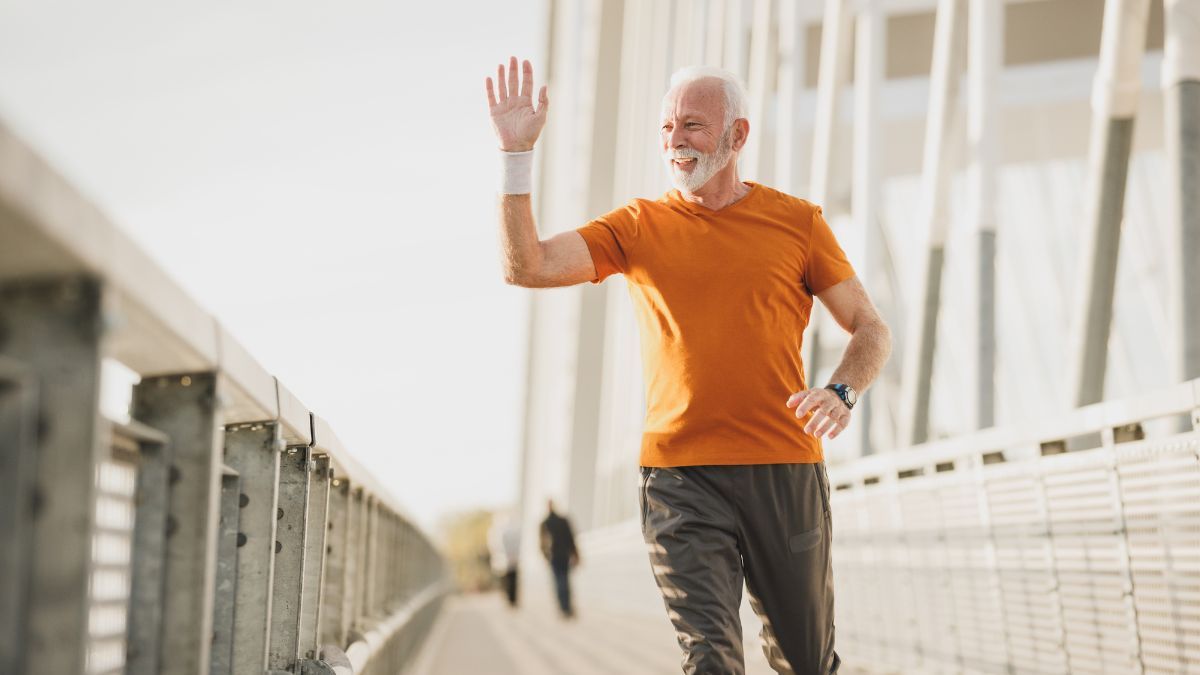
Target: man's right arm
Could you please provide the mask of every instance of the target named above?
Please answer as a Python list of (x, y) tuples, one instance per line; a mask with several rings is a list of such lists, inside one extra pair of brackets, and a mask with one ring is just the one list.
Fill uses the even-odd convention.
[(516, 195), (501, 195), (499, 204), (504, 278), (507, 283), (529, 288), (542, 288), (566, 286), (589, 281), (596, 277), (594, 264), (583, 237), (576, 231), (563, 232), (543, 241), (539, 239), (533, 217), (530, 194)]
[[(594, 265), (583, 237), (574, 231), (561, 233), (543, 241), (539, 238), (533, 216), (531, 198), (528, 192), (528, 155), (520, 162), (514, 162), (512, 153), (526, 153), (531, 152), (545, 122), (548, 99), (545, 86), (541, 89), (537, 108), (532, 107), (533, 76), (531, 63), (523, 62), (523, 83), (518, 80), (516, 58), (512, 57), (507, 74), (503, 65), (498, 66), (495, 90), (490, 77), (486, 82), (490, 116), (506, 162), (505, 171), (526, 172), (519, 176), (506, 175), (505, 185), (499, 200), (500, 237), (505, 281), (510, 284), (533, 288), (567, 286), (591, 280), (596, 276)], [(522, 186), (510, 189), (509, 182)]]

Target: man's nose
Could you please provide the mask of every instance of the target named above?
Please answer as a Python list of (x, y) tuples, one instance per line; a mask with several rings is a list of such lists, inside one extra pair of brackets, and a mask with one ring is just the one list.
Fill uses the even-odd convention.
[(668, 147), (673, 149), (685, 147), (683, 140), (683, 130), (677, 126), (672, 128), (668, 135)]

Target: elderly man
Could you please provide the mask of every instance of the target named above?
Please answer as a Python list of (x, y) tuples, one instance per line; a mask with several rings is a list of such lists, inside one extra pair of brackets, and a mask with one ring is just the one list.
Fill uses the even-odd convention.
[[(816, 205), (760, 184), (739, 180), (737, 158), (750, 132), (741, 86), (729, 72), (710, 68), (689, 68), (676, 73), (663, 100), (660, 149), (675, 189), (655, 200), (636, 199), (574, 230), (539, 240), (531, 208), (531, 153), (545, 121), (549, 99), (543, 86), (533, 107), (532, 65), (524, 61), (522, 78), (515, 58), (485, 85), (503, 162), (500, 214), (505, 281), (529, 288), (566, 286), (624, 273), (636, 311), (642, 341), (647, 407), (641, 450), (641, 524), (656, 579), (683, 652), (683, 672), (727, 675), (745, 672), (739, 609), (744, 580), (763, 625), (763, 650), (778, 673), (832, 673), (841, 663), (835, 651), (829, 491), (820, 438), (836, 436), (849, 425), (856, 399), (878, 375), (890, 353), (890, 335)], [(815, 296), (852, 337), (828, 385), (808, 388), (799, 350)]]

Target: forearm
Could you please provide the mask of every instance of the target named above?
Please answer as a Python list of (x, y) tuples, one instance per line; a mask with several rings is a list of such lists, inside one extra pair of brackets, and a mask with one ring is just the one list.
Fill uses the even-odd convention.
[(830, 383), (847, 384), (853, 388), (861, 395), (880, 374), (891, 353), (891, 332), (883, 321), (873, 321), (858, 326), (852, 334), (839, 365), (830, 378)]
[(506, 283), (517, 284), (533, 275), (541, 264), (542, 254), (541, 246), (532, 211), (531, 198), (530, 194), (500, 194), (499, 201), (500, 239), (504, 276)]

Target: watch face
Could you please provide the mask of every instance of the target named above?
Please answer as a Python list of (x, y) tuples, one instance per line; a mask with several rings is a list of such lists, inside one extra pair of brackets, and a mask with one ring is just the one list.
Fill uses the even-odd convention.
[(845, 391), (847, 399), (851, 406), (855, 405), (857, 401), (857, 394), (855, 390), (850, 387), (846, 387)]

